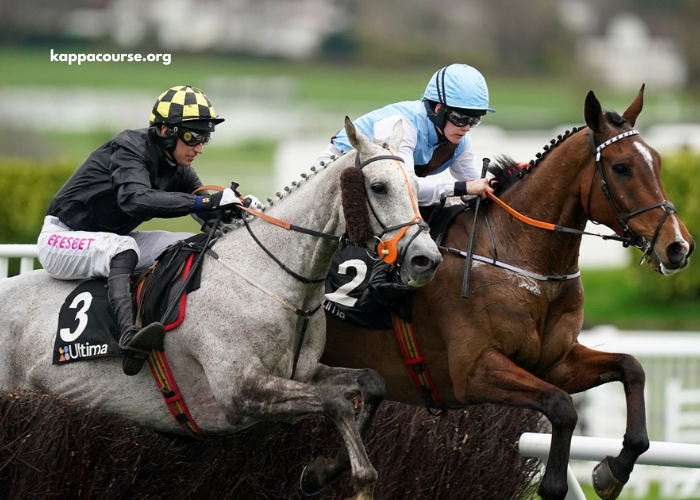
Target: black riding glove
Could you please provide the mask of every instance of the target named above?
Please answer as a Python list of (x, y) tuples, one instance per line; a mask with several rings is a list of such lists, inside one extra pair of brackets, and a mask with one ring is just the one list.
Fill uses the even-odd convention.
[(383, 306), (389, 306), (393, 304), (413, 287), (402, 284), (399, 280), (398, 274), (393, 266), (387, 264), (382, 260), (376, 261), (371, 272), (368, 285), (359, 301), (360, 308), (371, 301)]

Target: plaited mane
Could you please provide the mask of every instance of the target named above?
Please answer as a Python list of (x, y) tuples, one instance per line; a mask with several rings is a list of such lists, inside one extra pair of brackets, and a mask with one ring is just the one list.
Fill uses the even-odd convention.
[[(494, 185), (497, 195), (501, 194), (512, 186), (516, 184), (528, 173), (541, 162), (550, 151), (570, 137), (585, 127), (575, 127), (571, 130), (567, 130), (562, 134), (558, 135), (556, 139), (549, 140), (551, 141), (543, 147), (543, 153), (536, 153), (536, 158), (524, 166), (518, 163), (509, 156), (505, 155), (497, 156), (489, 168), (488, 171), (498, 183)], [(615, 115), (624, 124), (624, 120), (612, 111), (605, 115)], [(617, 124), (617, 120), (612, 116), (607, 116), (613, 123)]]
[[(259, 208), (263, 212), (269, 209), (293, 192), (292, 191), (300, 187), (302, 183), (310, 181), (315, 175), (329, 166), (337, 158), (333, 158), (327, 163), (321, 163), (321, 167), (311, 166), (309, 172), (300, 173), (301, 180), (292, 182), (281, 190), (275, 193), (275, 198), (269, 196), (265, 199), (268, 203)], [(223, 225), (223, 229), (225, 233), (243, 226), (243, 221), (240, 219), (233, 219), (231, 222)], [(246, 214), (245, 217), (249, 221), (255, 218), (251, 215)]]

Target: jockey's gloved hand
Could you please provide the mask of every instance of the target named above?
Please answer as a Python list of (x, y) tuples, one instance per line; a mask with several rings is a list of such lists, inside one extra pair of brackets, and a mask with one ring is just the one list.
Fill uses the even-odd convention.
[(234, 205), (242, 205), (243, 202), (240, 198), (235, 191), (230, 188), (226, 188), (221, 191), (215, 193), (210, 197), (211, 201), (211, 208), (212, 210), (220, 208), (233, 208)]
[(370, 300), (374, 301), (382, 305), (389, 306), (398, 300), (403, 294), (412, 289), (412, 287), (401, 283), (393, 265), (386, 264), (383, 260), (375, 261), (370, 277), (368, 285), (363, 294), (360, 300), (360, 304), (365, 303)]
[(198, 211), (208, 211), (215, 210), (226, 207), (229, 208), (234, 208), (235, 205), (242, 205), (243, 202), (238, 194), (230, 188), (226, 188), (221, 191), (219, 191), (210, 196), (202, 195), (197, 200), (195, 210)]

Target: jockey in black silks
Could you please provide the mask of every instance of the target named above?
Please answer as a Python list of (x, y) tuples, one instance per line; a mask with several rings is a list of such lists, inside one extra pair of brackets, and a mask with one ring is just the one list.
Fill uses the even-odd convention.
[[(481, 164), (476, 162), (469, 131), (478, 125), (487, 112), (496, 112), (489, 105), (489, 92), (484, 78), (478, 70), (465, 64), (452, 64), (437, 71), (431, 78), (420, 100), (394, 103), (364, 115), (353, 122), (357, 128), (370, 138), (388, 141), (398, 120), (403, 120), (404, 135), (398, 151), (391, 152), (404, 159), (405, 169), (418, 181), (417, 201), (420, 207), (437, 206), (445, 197), (472, 195), (485, 197), (487, 192), (493, 192), (486, 179), (480, 179)], [(350, 307), (370, 311), (379, 305), (393, 303), (398, 295), (409, 288), (397, 282), (393, 268), (381, 260), (377, 261), (362, 251), (341, 246), (334, 259), (326, 286), (326, 299), (333, 303), (327, 310), (339, 316)], [(316, 163), (326, 163), (352, 149), (344, 129), (341, 129)], [(448, 170), (454, 180), (436, 175)], [(366, 275), (360, 280), (363, 271)]]
[(124, 130), (94, 151), (66, 182), (50, 203), (38, 241), (39, 262), (53, 278), (65, 280), (107, 277), (109, 301), (121, 332), (119, 344), (124, 353), (140, 362), (123, 365), (128, 375), (136, 375), (151, 349), (162, 348), (165, 331), (162, 323), (154, 322), (139, 330), (133, 325), (135, 321), (130, 278), (135, 271), (149, 268), (164, 248), (192, 234), (160, 231), (133, 231), (142, 223), (153, 218), (172, 218), (196, 213), (199, 221), (205, 223), (216, 216), (212, 211), (223, 206), (243, 203), (236, 192), (229, 188), (214, 194), (190, 194), (203, 185), (191, 164), (211, 139), (211, 134), (224, 119), (217, 116), (210, 101), (200, 89), (182, 85), (165, 91), (157, 100), (153, 108), (148, 129)]

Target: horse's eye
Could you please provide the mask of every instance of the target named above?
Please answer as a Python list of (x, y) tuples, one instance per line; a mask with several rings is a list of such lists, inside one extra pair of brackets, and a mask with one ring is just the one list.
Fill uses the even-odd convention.
[(612, 166), (612, 168), (617, 174), (624, 175), (630, 175), (630, 171), (626, 164), (616, 164)]
[(376, 182), (371, 184), (371, 188), (374, 193), (379, 194), (386, 194), (387, 192), (387, 188), (385, 183), (381, 182)]

